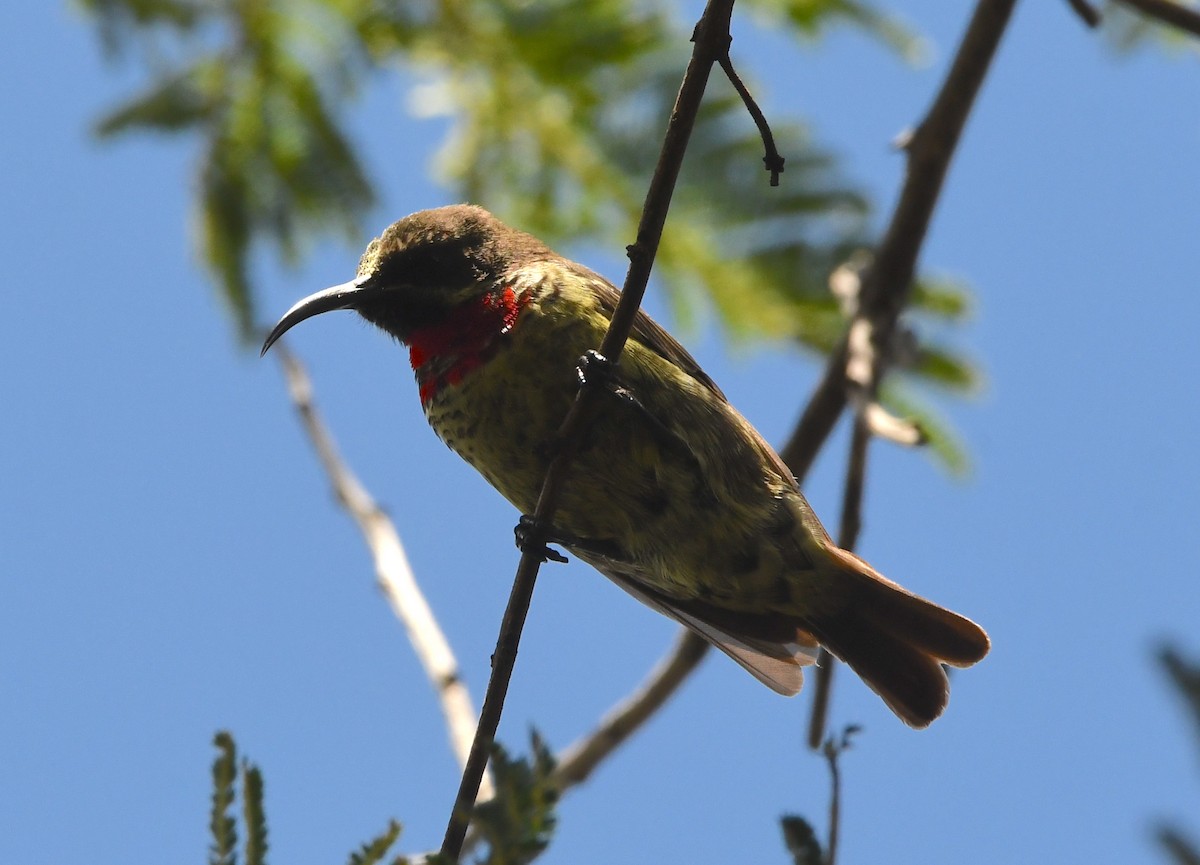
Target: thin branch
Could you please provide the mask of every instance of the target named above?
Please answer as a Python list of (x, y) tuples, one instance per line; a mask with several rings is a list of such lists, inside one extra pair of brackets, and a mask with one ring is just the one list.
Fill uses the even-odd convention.
[(689, 630), (681, 629), (671, 650), (650, 673), (640, 687), (605, 716), (595, 730), (564, 750), (558, 758), (553, 778), (561, 791), (585, 781), (600, 762), (619, 746), (663, 705), (697, 666), (708, 650), (709, 644)]
[(1173, 865), (1200, 865), (1200, 850), (1185, 836), (1176, 828), (1166, 825), (1157, 827), (1155, 834), (1160, 846), (1170, 855)]
[[(871, 436), (870, 425), (860, 416), (856, 420), (852, 433), (844, 488), (839, 530), (837, 541), (841, 548), (852, 551), (856, 545), (862, 527), (862, 506), (864, 494), (867, 455)], [(814, 750), (819, 748), (825, 736), (829, 701), (836, 659), (823, 647), (818, 654), (818, 668), (814, 683), (813, 700), (807, 739), (809, 747)]]
[[(374, 500), (342, 459), (332, 438), (314, 403), (311, 381), (301, 363), (281, 342), (276, 345), (276, 354), (280, 359), (292, 401), (338, 500), (358, 526), (373, 557), (378, 583), (394, 613), (403, 624), (417, 656), (436, 693), (446, 721), (452, 747), (460, 764), (465, 765), (475, 726), (475, 713), (468, 690), (460, 677), (458, 664), (448, 642), (417, 583), (395, 525)], [(481, 784), (481, 797), (491, 798), (495, 790), (489, 776)]]
[(779, 176), (784, 170), (785, 159), (778, 151), (769, 125), (763, 113), (733, 66), (728, 51), (718, 60), (728, 79), (738, 93), (756, 125), (763, 141), (765, 152), (763, 161), (767, 171), (771, 173), (770, 186), (775, 187), (779, 186)]
[[(1016, 0), (980, 0), (942, 87), (908, 147), (906, 179), (893, 216), (863, 284), (861, 311), (875, 324), (872, 337), (877, 344), (887, 346), (899, 316), (909, 298), (914, 270), (947, 170), (976, 97), (1004, 33)], [(832, 353), (824, 373), (781, 455), (798, 479), (802, 480), (848, 402), (845, 380), (849, 341), (844, 337)]]
[[(980, 0), (941, 88), (931, 108), (907, 144), (908, 161), (904, 186), (888, 229), (873, 260), (858, 275), (862, 282), (852, 286), (852, 319), (846, 333), (833, 352), (818, 385), (781, 455), (800, 482), (849, 401), (854, 406), (856, 418), (847, 478), (839, 544), (852, 546), (857, 538), (862, 485), (861, 466), (865, 461), (866, 441), (871, 432), (886, 432), (888, 438), (917, 444), (922, 438), (919, 428), (891, 416), (879, 406), (874, 396), (886, 368), (887, 348), (895, 336), (899, 317), (909, 298), (917, 260), (952, 157), (966, 121), (1010, 17), (1016, 0)], [(833, 658), (821, 651), (808, 734), (809, 746), (816, 749), (823, 738), (832, 678)], [(842, 283), (839, 299), (846, 303), (848, 271), (834, 275)]]
[(835, 865), (839, 839), (841, 784), (839, 761), (840, 755), (850, 748), (851, 738), (860, 729), (853, 725), (845, 728), (839, 740), (831, 738), (825, 742), (823, 752), (829, 767), (831, 778), (831, 796), (825, 865)]
[[(662, 659), (637, 690), (608, 713), (596, 729), (566, 749), (560, 757), (556, 775), (561, 781), (563, 790), (583, 782), (600, 762), (606, 758), (661, 707), (699, 664), (711, 646), (688, 629), (681, 629), (671, 652)], [(772, 174), (771, 185), (777, 186), (786, 161), (778, 151), (766, 118), (732, 65), (727, 51), (717, 59), (760, 131), (766, 153), (763, 162)]]
[(1088, 27), (1093, 28), (1097, 27), (1102, 21), (1101, 13), (1087, 0), (1066, 0), (1072, 9), (1084, 23)]
[[(624, 346), (645, 291), (666, 218), (670, 201), (711, 68), (727, 48), (733, 0), (710, 0), (693, 34), (694, 49), (664, 136), (663, 147), (646, 197), (635, 243), (628, 248), (630, 263), (621, 298), (599, 351), (615, 364)], [(447, 862), (458, 862), (469, 820), (499, 722), (522, 631), (542, 557), (539, 545), (545, 538), (531, 537), (523, 551), (501, 627), (480, 719), (440, 851)], [(548, 469), (533, 517), (534, 533), (552, 525), (560, 490), (580, 436), (597, 411), (599, 397), (592, 388), (582, 387), (560, 430), (557, 440), (562, 444)]]
[(1200, 12), (1171, 0), (1118, 0), (1123, 4), (1137, 10), (1145, 15), (1156, 19), (1166, 24), (1200, 37)]
[[(710, 644), (686, 628), (679, 628), (675, 642), (668, 653), (659, 661), (636, 690), (606, 713), (596, 728), (556, 755), (553, 779), (561, 793), (586, 781), (598, 766), (626, 741), (663, 706), (697, 667), (710, 649)], [(473, 824), (464, 839), (461, 855), (468, 855), (482, 839)]]

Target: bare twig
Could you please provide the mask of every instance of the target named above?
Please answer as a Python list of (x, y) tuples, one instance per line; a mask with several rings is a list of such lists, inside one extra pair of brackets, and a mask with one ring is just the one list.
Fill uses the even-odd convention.
[(736, 71), (727, 51), (719, 60), (719, 62), (728, 79), (738, 93), (756, 125), (763, 141), (765, 152), (763, 160), (766, 170), (771, 173), (770, 186), (775, 187), (779, 186), (779, 176), (784, 170), (785, 159), (778, 151), (769, 125), (763, 113)]
[(1087, 0), (1067, 0), (1068, 4), (1078, 16), (1088, 27), (1093, 28), (1097, 27), (1102, 21), (1101, 13)]
[(1118, 0), (1123, 4), (1133, 8), (1145, 15), (1156, 19), (1164, 23), (1200, 37), (1200, 12), (1171, 0)]
[(1168, 825), (1161, 825), (1156, 829), (1155, 834), (1160, 845), (1168, 854), (1175, 865), (1200, 865), (1200, 849), (1176, 828)]
[[(299, 360), (280, 342), (276, 346), (286, 379), (290, 396), (338, 500), (358, 526), (373, 556), (378, 583), (396, 616), (403, 624), (416, 654), (436, 692), (445, 718), (452, 746), (461, 766), (465, 764), (473, 735), (476, 715), (466, 686), (460, 678), (458, 664), (448, 642), (417, 583), (394, 523), (378, 505), (343, 460), (313, 401), (311, 381)], [(494, 790), (490, 777), (484, 777), (480, 790), (482, 798), (491, 798)]]
[[(920, 429), (887, 416), (885, 424), (871, 406), (878, 406), (874, 394), (885, 371), (888, 347), (896, 335), (899, 317), (908, 300), (916, 264), (950, 162), (975, 99), (1011, 16), (1016, 0), (979, 0), (949, 71), (929, 111), (907, 144), (908, 161), (904, 186), (887, 231), (872, 262), (862, 272), (851, 324), (832, 354), (821, 379), (781, 455), (800, 482), (849, 401), (856, 408), (855, 439), (867, 432), (891, 431), (890, 438), (920, 437)], [(817, 676), (808, 740), (814, 749), (823, 737), (832, 673), (832, 660), (822, 655), (824, 662)], [(852, 494), (850, 476), (847, 480), (847, 500)], [(843, 511), (843, 529), (848, 528)]]
[[(871, 430), (867, 422), (859, 415), (853, 427), (848, 460), (837, 544), (844, 549), (852, 551), (856, 545), (862, 524), (862, 510), (868, 449), (871, 437)], [(815, 750), (821, 746), (825, 731), (833, 672), (837, 661), (823, 647), (819, 653), (813, 692), (813, 701), (807, 739), (810, 748)]]
[(840, 791), (841, 783), (839, 763), (840, 755), (850, 748), (851, 737), (858, 732), (859, 727), (851, 725), (845, 728), (839, 740), (831, 738), (824, 743), (823, 752), (829, 767), (831, 778), (831, 796), (825, 865), (835, 865), (839, 839), (840, 813)]
[[(622, 351), (643, 296), (661, 236), (673, 191), (712, 66), (727, 49), (733, 0), (710, 0), (693, 34), (694, 49), (664, 137), (663, 147), (646, 197), (635, 243), (628, 248), (630, 263), (621, 298), (599, 351), (614, 364)], [(541, 562), (540, 538), (534, 536), (522, 554), (501, 627), (480, 719), (440, 852), (448, 862), (457, 862), (498, 724), (516, 656), (519, 640)], [(535, 533), (552, 524), (561, 487), (581, 433), (595, 416), (598, 395), (590, 388), (582, 387), (559, 432), (560, 447), (549, 467), (533, 517)]]
[(681, 629), (671, 650), (651, 672), (644, 683), (633, 693), (606, 715), (595, 730), (564, 750), (558, 758), (554, 778), (561, 791), (585, 781), (598, 764), (620, 745), (639, 727), (660, 708), (697, 666), (706, 653), (709, 644), (689, 630)]
[[(1005, 30), (1016, 0), (980, 0), (943, 85), (907, 149), (907, 171), (904, 186), (889, 226), (866, 275), (860, 309), (874, 324), (872, 340), (886, 347), (910, 293), (915, 265), (947, 170), (969, 113)], [(802, 480), (847, 404), (846, 372), (848, 341), (844, 337), (831, 355), (823, 375), (781, 455), (798, 479)]]

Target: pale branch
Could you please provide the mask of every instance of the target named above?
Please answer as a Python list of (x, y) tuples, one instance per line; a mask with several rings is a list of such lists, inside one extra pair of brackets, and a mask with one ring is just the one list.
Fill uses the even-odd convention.
[[(336, 445), (315, 404), (311, 380), (301, 362), (280, 341), (274, 349), (281, 362), (289, 393), (305, 432), (314, 448), (338, 501), (358, 526), (373, 557), (378, 583), (396, 617), (402, 622), (416, 654), (437, 695), (446, 722), (451, 744), (460, 765), (465, 765), (474, 730), (476, 716), (467, 687), (460, 677), (458, 663), (445, 636), (419, 587), (394, 523), (378, 505), (339, 454)], [(495, 790), (490, 777), (485, 776), (480, 787), (481, 797), (491, 798)]]
[(1123, 5), (1134, 8), (1146, 16), (1200, 37), (1200, 11), (1193, 9), (1171, 0), (1119, 0)]
[[(910, 295), (914, 270), (946, 173), (966, 121), (1008, 23), (1016, 0), (980, 0), (937, 97), (907, 146), (906, 178), (887, 230), (866, 273), (859, 312), (873, 323), (872, 339), (879, 345), (887, 345)], [(821, 378), (780, 456), (801, 482), (847, 404), (846, 367), (849, 358), (848, 339), (844, 336), (832, 353)]]
[(605, 715), (595, 730), (561, 752), (553, 777), (560, 791), (584, 782), (600, 762), (624, 742), (667, 701), (699, 664), (710, 645), (690, 630), (681, 628), (669, 653), (659, 662), (639, 688)]
[[(542, 559), (544, 538), (536, 535), (552, 525), (563, 481), (584, 429), (596, 415), (599, 397), (594, 388), (581, 387), (558, 433), (559, 448), (549, 466), (533, 517), (534, 533), (523, 550), (493, 656), (493, 667), (474, 739), (448, 823), (440, 854), (449, 862), (458, 862), (478, 790), (493, 744), (516, 657), (519, 640)], [(693, 33), (694, 50), (667, 126), (663, 146), (644, 204), (635, 243), (628, 248), (630, 263), (621, 298), (599, 351), (612, 362), (617, 362), (632, 327), (646, 287), (684, 155), (713, 63), (727, 50), (733, 0), (710, 0)]]
[(784, 170), (785, 158), (778, 152), (772, 132), (764, 114), (737, 73), (727, 51), (719, 60), (719, 62), (728, 79), (742, 100), (745, 107), (750, 114), (758, 129), (763, 142), (765, 153), (763, 160), (766, 169), (770, 174), (770, 186), (775, 187), (779, 186), (779, 176)]
[(1100, 12), (1087, 0), (1067, 0), (1070, 7), (1084, 23), (1087, 27), (1094, 28), (1098, 26), (1102, 23), (1102, 17)]
[(917, 424), (894, 416), (878, 403), (876, 372), (886, 369), (887, 362), (878, 356), (876, 343), (873, 337), (874, 325), (869, 317), (856, 315), (847, 332), (847, 359), (845, 376), (849, 402), (856, 417), (866, 424), (872, 434), (905, 446), (917, 446), (925, 443), (928, 439)]

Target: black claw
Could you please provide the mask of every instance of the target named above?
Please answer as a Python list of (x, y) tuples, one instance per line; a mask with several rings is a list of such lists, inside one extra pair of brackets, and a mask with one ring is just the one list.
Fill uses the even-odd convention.
[(545, 534), (539, 528), (533, 516), (523, 514), (514, 530), (516, 545), (522, 553), (533, 552), (540, 556), (542, 562), (552, 561), (560, 563), (566, 563), (570, 560), (564, 555), (552, 549), (541, 539)]
[(579, 359), (576, 366), (577, 377), (581, 386), (592, 385), (606, 385), (612, 381), (614, 365), (605, 355), (594, 349), (588, 349)]

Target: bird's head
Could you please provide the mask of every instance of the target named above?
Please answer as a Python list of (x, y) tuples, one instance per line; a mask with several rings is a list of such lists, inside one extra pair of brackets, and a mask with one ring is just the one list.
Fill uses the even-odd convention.
[(404, 342), (413, 331), (444, 322), (461, 306), (497, 289), (504, 276), (518, 266), (553, 255), (541, 242), (502, 223), (483, 208), (469, 205), (455, 205), (415, 213), (392, 224), (364, 251), (355, 279), (303, 298), (284, 314), (265, 340), (262, 354), (292, 326), (310, 317), (333, 310), (351, 309)]

